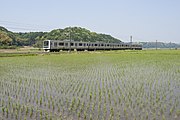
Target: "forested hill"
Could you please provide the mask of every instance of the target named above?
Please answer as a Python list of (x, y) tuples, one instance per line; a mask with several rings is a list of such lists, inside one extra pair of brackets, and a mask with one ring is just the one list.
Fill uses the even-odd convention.
[(41, 47), (42, 45), (42, 41), (45, 40), (49, 39), (52, 40), (59, 40), (70, 39), (70, 38), (75, 41), (88, 41), (93, 42), (97, 41), (110, 42), (116, 43), (121, 41), (109, 35), (104, 34), (100, 34), (93, 32), (90, 31), (84, 28), (78, 27), (68, 27), (64, 29), (56, 29), (49, 32), (37, 32), (19, 33), (14, 33), (10, 31), (3, 27), (0, 27), (0, 46), (12, 46), (10, 45), (19, 46), (36, 46)]

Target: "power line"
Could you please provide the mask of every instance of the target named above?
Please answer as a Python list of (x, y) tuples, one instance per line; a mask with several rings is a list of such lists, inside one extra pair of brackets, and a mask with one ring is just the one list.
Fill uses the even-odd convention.
[(53, 26), (50, 26), (46, 25), (34, 24), (24, 23), (16, 22), (8, 21), (0, 20), (0, 23), (10, 24), (13, 25), (17, 25), (30, 26), (40, 27), (45, 28), (49, 28)]
[[(16, 27), (7, 27), (5, 28), (16, 30), (26, 30), (24, 31), (28, 30), (33, 31), (37, 30), (37, 29), (28, 28)], [(39, 31), (40, 30), (38, 30), (38, 31)]]
[(44, 25), (37, 25), (33, 24), (23, 23), (14, 22), (10, 21), (0, 20), (0, 24), (3, 24), (4, 27), (15, 30), (21, 30), (25, 31), (23, 30), (27, 31), (25, 30), (30, 31), (28, 30), (32, 31), (36, 31), (34, 30), (39, 31), (43, 31), (45, 28), (47, 30), (48, 28), (48, 32), (51, 28), (52, 29), (55, 27)]

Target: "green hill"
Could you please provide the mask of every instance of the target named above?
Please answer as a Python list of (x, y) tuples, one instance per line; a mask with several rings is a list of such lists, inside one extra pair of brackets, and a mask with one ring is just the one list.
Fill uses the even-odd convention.
[(78, 27), (68, 27), (64, 29), (59, 29), (53, 30), (50, 32), (44, 35), (42, 39), (48, 39), (59, 40), (70, 39), (70, 38), (74, 40), (75, 41), (88, 41), (86, 42), (90, 41), (93, 42), (97, 41), (110, 42), (119, 42), (121, 41), (117, 39), (112, 37), (112, 36), (104, 34), (98, 34), (94, 32), (92, 32), (84, 28)]
[(8, 30), (3, 27), (0, 27), (0, 45), (11, 45), (13, 41), (13, 40), (15, 37), (13, 33), (8, 31)]
[(19, 46), (28, 45), (26, 43), (28, 42), (26, 38), (22, 38), (19, 34), (20, 33), (14, 33), (10, 31), (9, 31), (5, 28), (0, 26), (0, 47), (5, 46)]
[(68, 27), (64, 29), (56, 29), (49, 32), (37, 32), (19, 33), (14, 33), (10, 31), (3, 27), (0, 27), (0, 43), (1, 47), (3, 45), (11, 46), (9, 45), (21, 46), (25, 46), (23, 45), (30, 46), (34, 46), (41, 47), (42, 45), (42, 41), (45, 40), (49, 39), (50, 40), (60, 40), (71, 39), (75, 41), (84, 41), (89, 42), (87, 41), (93, 42), (100, 41), (105, 42), (109, 42), (116, 43), (121, 41), (109, 35), (104, 34), (100, 34), (93, 32), (90, 31), (84, 28), (78, 27)]

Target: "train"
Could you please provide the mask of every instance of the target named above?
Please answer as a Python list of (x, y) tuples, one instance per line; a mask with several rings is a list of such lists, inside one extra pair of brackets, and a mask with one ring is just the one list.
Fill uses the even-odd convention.
[(125, 42), (113, 43), (97, 42), (84, 42), (80, 41), (66, 40), (44, 40), (43, 43), (43, 47), (44, 51), (51, 52), (57, 52), (63, 50), (71, 51), (72, 50), (81, 51), (85, 51), (85, 50), (89, 51), (102, 50), (142, 50), (142, 46), (141, 44), (131, 43), (123, 43)]

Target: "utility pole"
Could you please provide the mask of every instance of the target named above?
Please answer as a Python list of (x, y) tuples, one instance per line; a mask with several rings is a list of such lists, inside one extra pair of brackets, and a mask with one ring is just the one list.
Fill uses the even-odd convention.
[(88, 41), (88, 50), (89, 52), (90, 41)]
[(132, 49), (132, 39), (133, 39), (131, 35), (130, 37), (130, 49)]
[(70, 46), (69, 50), (71, 53), (71, 29), (70, 27), (69, 36), (70, 42)]
[(170, 51), (171, 49), (171, 41), (170, 43)]
[(156, 41), (156, 51), (157, 49), (157, 39)]

